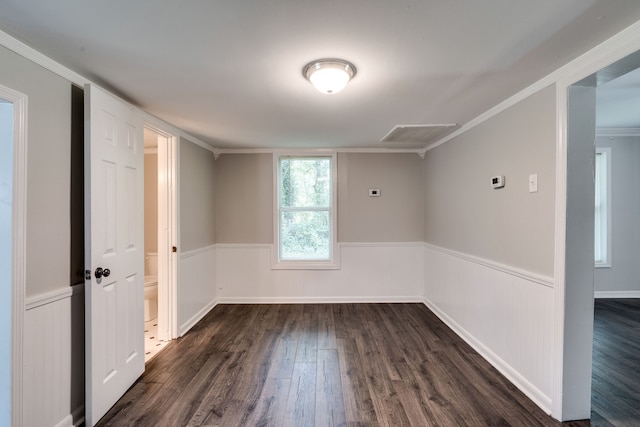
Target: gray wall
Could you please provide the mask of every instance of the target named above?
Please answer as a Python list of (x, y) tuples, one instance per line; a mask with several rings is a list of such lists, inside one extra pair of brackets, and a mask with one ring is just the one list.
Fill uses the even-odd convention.
[(273, 158), (271, 154), (223, 154), (216, 161), (216, 213), (215, 218), (217, 243), (230, 243), (269, 244), (273, 242)]
[[(424, 232), (423, 162), (417, 154), (373, 154), (339, 153), (338, 158), (338, 240), (342, 242), (403, 242), (422, 241)], [(250, 243), (271, 244), (273, 240), (273, 158), (271, 154), (223, 154), (216, 162), (216, 229), (217, 243)], [(378, 198), (368, 198), (368, 188), (380, 188), (382, 196)]]
[[(423, 160), (416, 154), (370, 154), (340, 153), (338, 157), (338, 237), (340, 242), (422, 242), (424, 234), (424, 211)], [(381, 197), (368, 197), (368, 188), (380, 188)]]
[(60, 289), (77, 283), (70, 266), (74, 264), (71, 259), (71, 183), (70, 179), (71, 163), (71, 83), (3, 47), (0, 48), (0, 84), (28, 95), (28, 123), (27, 192), (26, 295), (28, 297)]
[(640, 257), (640, 190), (640, 137), (597, 137), (596, 142), (597, 147), (611, 147), (611, 212), (612, 216), (611, 245), (611, 268), (595, 268), (595, 291), (640, 291), (640, 269), (637, 264)]
[[(426, 201), (425, 224), (425, 241), (431, 244), (473, 255), (536, 273), (553, 276), (554, 256), (555, 160), (555, 87), (548, 87), (447, 143), (427, 152), (425, 170)], [(506, 175), (506, 188), (495, 190), (490, 187), (490, 178), (495, 175)], [(538, 173), (539, 192), (528, 193), (528, 175)]]
[(213, 154), (209, 151), (183, 138), (180, 138), (179, 157), (180, 164), (179, 168), (180, 242), (180, 251), (184, 252), (209, 246), (216, 243), (215, 224), (215, 162)]

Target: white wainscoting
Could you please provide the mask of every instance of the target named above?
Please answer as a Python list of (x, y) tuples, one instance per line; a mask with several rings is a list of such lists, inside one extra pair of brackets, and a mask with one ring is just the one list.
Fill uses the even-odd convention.
[(341, 268), (337, 270), (271, 270), (271, 245), (217, 244), (217, 274), (216, 278), (218, 303), (295, 303), (344, 302), (423, 302), (424, 291), (423, 243), (341, 243)]
[(550, 414), (553, 388), (553, 334), (554, 298), (553, 279), (430, 245), (425, 243), (425, 304), (450, 327), (546, 412)]
[(84, 301), (83, 284), (50, 293), (27, 298), (25, 302), (24, 333), (24, 354), (23, 421), (25, 426), (62, 427), (76, 426), (84, 421)]
[(216, 304), (216, 247), (213, 245), (208, 247), (182, 253), (180, 259), (177, 288), (178, 296), (178, 318), (179, 336), (182, 336), (209, 312)]

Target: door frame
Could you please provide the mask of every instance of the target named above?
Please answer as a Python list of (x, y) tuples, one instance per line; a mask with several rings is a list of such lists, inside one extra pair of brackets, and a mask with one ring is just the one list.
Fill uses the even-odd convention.
[[(593, 276), (593, 261), (588, 272), (584, 262), (575, 268), (575, 257), (588, 256), (593, 250), (593, 239), (590, 246), (575, 249), (578, 245), (574, 238), (575, 233), (567, 233), (567, 229), (573, 227), (583, 227), (579, 218), (567, 217), (569, 198), (574, 205), (582, 203), (591, 196), (584, 191), (581, 195), (574, 184), (581, 177), (569, 175), (567, 162), (574, 152), (569, 143), (569, 94), (571, 86), (596, 87), (599, 78), (598, 73), (602, 71), (611, 72), (613, 68), (605, 69), (615, 63), (621, 65), (618, 76), (622, 74), (622, 60), (640, 50), (640, 23), (639, 21), (565, 66), (558, 73), (556, 84), (556, 176), (555, 265), (554, 362), (552, 401), (552, 417), (562, 421), (581, 418), (590, 418), (590, 395), (575, 396), (577, 391), (585, 384), (591, 384), (591, 362), (591, 354), (585, 354), (584, 349), (591, 348), (593, 341), (593, 330), (587, 326), (592, 324), (593, 311), (584, 306), (587, 300), (593, 306), (593, 286), (576, 286), (584, 277)], [(593, 223), (590, 228), (593, 233)]]
[(149, 130), (159, 135), (158, 142), (158, 272), (158, 336), (159, 340), (171, 340), (178, 337), (177, 294), (177, 277), (178, 265), (177, 252), (172, 252), (172, 248), (177, 246), (178, 239), (177, 204), (177, 145), (178, 138), (174, 135), (158, 126), (145, 121), (144, 127)]
[(28, 99), (26, 95), (4, 86), (0, 85), (0, 98), (13, 104), (13, 152), (12, 193), (12, 281), (11, 370), (11, 426), (22, 426), (23, 422), (23, 353), (24, 319), (26, 283), (26, 236), (27, 162), (27, 113)]

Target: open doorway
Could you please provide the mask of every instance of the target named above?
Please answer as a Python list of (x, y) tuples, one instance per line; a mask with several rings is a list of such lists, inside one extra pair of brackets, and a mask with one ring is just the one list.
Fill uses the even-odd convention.
[(637, 409), (640, 405), (640, 375), (636, 375), (640, 361), (638, 342), (640, 326), (640, 271), (637, 260), (640, 253), (640, 194), (637, 190), (640, 183), (640, 67), (622, 75), (596, 88), (596, 222), (594, 289), (594, 331), (592, 373), (592, 422), (634, 424), (637, 420)]
[(177, 337), (176, 312), (176, 262), (174, 250), (176, 239), (176, 196), (174, 191), (175, 169), (175, 138), (147, 124), (144, 129), (145, 207), (145, 288), (144, 294), (145, 346), (145, 361), (149, 360), (167, 345), (170, 340)]
[[(595, 364), (602, 361), (602, 350), (594, 340), (594, 314), (595, 278), (602, 274), (616, 262), (612, 242), (611, 218), (607, 212), (609, 202), (614, 198), (600, 198), (602, 192), (608, 193), (606, 182), (597, 187), (594, 181), (603, 177), (602, 171), (616, 155), (615, 151), (596, 136), (598, 118), (598, 91), (612, 81), (640, 67), (640, 53), (635, 52), (599, 70), (568, 87), (567, 98), (566, 219), (565, 280), (564, 372), (565, 392), (563, 402), (563, 420), (587, 418), (591, 415), (590, 406), (592, 395), (600, 397), (615, 390), (603, 390), (600, 383), (592, 382), (592, 373), (595, 369)], [(601, 212), (593, 210), (599, 199)], [(640, 147), (632, 145), (628, 147), (633, 152)], [(594, 262), (599, 267), (596, 272)]]
[(26, 265), (25, 251), (26, 245), (26, 149), (27, 96), (4, 86), (0, 86), (0, 318), (0, 350), (0, 425), (22, 425), (23, 419), (22, 393), (23, 389), (23, 332)]
[(12, 243), (13, 171), (13, 104), (0, 98), (0, 329), (0, 425), (11, 425), (11, 363), (12, 309), (11, 305), (12, 297)]

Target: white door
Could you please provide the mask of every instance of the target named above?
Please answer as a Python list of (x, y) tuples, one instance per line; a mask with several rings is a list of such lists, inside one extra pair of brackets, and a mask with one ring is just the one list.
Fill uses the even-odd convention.
[(132, 107), (91, 85), (85, 85), (85, 258), (90, 275), (85, 282), (86, 374), (86, 424), (94, 426), (100, 419), (144, 371), (143, 295), (144, 291), (143, 205), (143, 120)]

